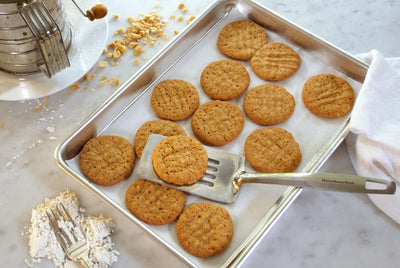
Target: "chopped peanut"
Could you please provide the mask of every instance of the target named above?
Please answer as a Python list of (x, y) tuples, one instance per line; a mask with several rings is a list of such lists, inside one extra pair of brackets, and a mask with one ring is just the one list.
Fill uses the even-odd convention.
[(138, 56), (139, 55), (143, 52), (142, 51), (141, 45), (140, 47), (139, 45), (135, 47), (134, 50), (134, 55)]
[(102, 80), (99, 82), (99, 86), (103, 87), (104, 86), (106, 85), (107, 81), (106, 80)]
[(196, 17), (193, 15), (192, 15), (188, 17), (186, 21), (187, 24), (190, 24)]
[(98, 67), (101, 68), (103, 68), (107, 66), (108, 64), (108, 62), (106, 61), (99, 61)]
[(70, 89), (77, 89), (81, 86), (77, 83), (74, 83), (70, 85)]
[(113, 52), (113, 58), (117, 59), (120, 58), (121, 54), (121, 52), (117, 49), (116, 48)]

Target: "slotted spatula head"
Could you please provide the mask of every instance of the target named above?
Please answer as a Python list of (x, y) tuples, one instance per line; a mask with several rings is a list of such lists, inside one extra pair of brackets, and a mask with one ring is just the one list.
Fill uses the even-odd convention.
[(220, 150), (205, 146), (208, 156), (208, 166), (205, 174), (202, 179), (198, 181), (194, 184), (189, 186), (177, 186), (163, 182), (157, 175), (153, 169), (152, 158), (153, 152), (157, 144), (166, 137), (161, 135), (152, 134), (148, 139), (143, 151), (137, 170), (137, 175), (142, 178), (168, 186), (186, 192), (223, 203), (232, 203), (236, 200), (238, 192), (234, 185), (233, 180), (236, 174), (244, 171), (245, 158), (244, 157)]

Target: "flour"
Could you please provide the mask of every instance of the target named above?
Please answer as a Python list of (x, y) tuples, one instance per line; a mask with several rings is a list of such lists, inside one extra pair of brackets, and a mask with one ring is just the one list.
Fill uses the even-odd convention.
[(32, 210), (31, 223), (29, 230), (29, 242), (30, 254), (34, 263), (40, 262), (44, 259), (48, 259), (52, 261), (56, 267), (73, 267), (71, 263), (68, 259), (57, 240), (54, 233), (51, 228), (46, 212), (49, 208), (53, 208), (58, 204), (62, 203), (70, 214), (72, 219), (82, 228), (86, 234), (87, 239), (90, 250), (89, 257), (89, 263), (91, 267), (102, 268), (108, 267), (118, 260), (119, 252), (113, 248), (114, 245), (111, 239), (111, 235), (114, 225), (110, 218), (106, 218), (101, 215), (97, 217), (91, 216), (86, 217), (83, 215), (84, 209), (80, 208), (78, 199), (73, 192), (66, 190), (53, 199), (47, 199)]

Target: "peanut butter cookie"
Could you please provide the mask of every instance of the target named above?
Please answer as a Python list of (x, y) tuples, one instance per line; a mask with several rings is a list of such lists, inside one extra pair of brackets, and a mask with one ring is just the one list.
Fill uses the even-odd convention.
[(244, 99), (243, 106), (244, 111), (250, 120), (260, 125), (267, 126), (278, 124), (284, 122), (291, 116), (294, 111), (295, 105), (294, 97), (283, 87), (275, 84), (264, 84), (249, 90)]
[(201, 75), (201, 85), (205, 93), (211, 98), (217, 100), (230, 100), (238, 97), (246, 91), (249, 86), (250, 80), (250, 76), (246, 69), (243, 65), (236, 61), (230, 60), (221, 60), (210, 63), (203, 71)]
[(281, 128), (272, 127), (274, 128), (264, 128), (256, 130), (247, 137), (245, 144), (245, 156), (253, 168), (260, 172), (269, 173), (281, 173), (294, 171), (299, 165), (302, 159), (302, 155), (298, 144), (295, 140), (291, 133)]
[(199, 107), (194, 114), (191, 121), (192, 129), (197, 138), (204, 143), (209, 145), (222, 146), (234, 140), (241, 132), (244, 126), (244, 116), (241, 110), (235, 104), (225, 101), (216, 100), (204, 104)]
[(114, 185), (128, 177), (132, 173), (135, 162), (135, 155), (133, 146), (129, 141), (122, 137), (108, 135), (110, 136), (100, 136), (90, 139), (83, 147), (81, 151), (79, 161), (81, 169), (85, 176), (95, 183), (106, 186)]
[(203, 145), (197, 140), (188, 136), (172, 136), (163, 139), (155, 148), (152, 157), (152, 159), (154, 170), (158, 177), (165, 182), (177, 185), (190, 185), (201, 179), (205, 173), (208, 165), (208, 158), (207, 153)]
[(321, 117), (328, 118), (337, 118), (345, 115), (352, 109), (354, 102), (354, 93), (352, 88), (348, 82), (342, 78), (331, 74), (320, 74), (314, 76), (307, 80), (303, 87), (302, 98), (305, 105), (311, 112)]
[(195, 256), (204, 258), (216, 255), (224, 251), (230, 245), (233, 235), (233, 224), (232, 219), (228, 211), (224, 208), (218, 205), (210, 203), (196, 203), (187, 207), (179, 217), (176, 226), (176, 231), (178, 239), (181, 245), (186, 251)]
[(183, 210), (186, 203), (186, 197), (183, 192), (163, 185), (140, 178), (129, 187), (126, 193), (126, 204), (131, 213), (141, 220), (149, 224), (156, 225), (162, 225), (171, 223), (176, 220)]
[(247, 60), (251, 58), (255, 53), (259, 49), (263, 46), (268, 42), (268, 36), (265, 30), (259, 25), (251, 21), (246, 20), (243, 20), (230, 23), (223, 28), (220, 33), (217, 40), (217, 46), (221, 53), (231, 58), (241, 60)]
[(184, 120), (193, 114), (199, 104), (199, 94), (196, 88), (192, 84), (188, 82), (183, 80), (173, 79), (169, 79), (161, 82), (154, 87), (151, 97), (151, 106), (153, 110), (157, 115), (163, 119), (174, 121)]
[(250, 63), (252, 69), (256, 75), (265, 80), (270, 81), (279, 81), (287, 78), (291, 76), (299, 69), (301, 62), (300, 56), (293, 49), (286, 45), (281, 43), (273, 42), (275, 43), (269, 43), (264, 46), (256, 52), (254, 56), (251, 58)]

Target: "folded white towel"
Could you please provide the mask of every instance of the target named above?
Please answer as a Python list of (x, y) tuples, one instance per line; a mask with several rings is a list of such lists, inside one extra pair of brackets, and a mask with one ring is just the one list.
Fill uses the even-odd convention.
[(400, 223), (400, 58), (395, 58), (385, 59), (377, 50), (372, 50), (371, 52), (357, 56), (369, 64), (370, 64), (365, 80), (355, 103), (350, 122), (350, 133), (346, 139), (347, 148), (354, 167), (358, 175), (364, 176), (375, 177), (395, 181), (397, 185), (396, 193), (392, 195), (369, 194), (370, 199), (374, 202), (376, 206), (397, 222)]

